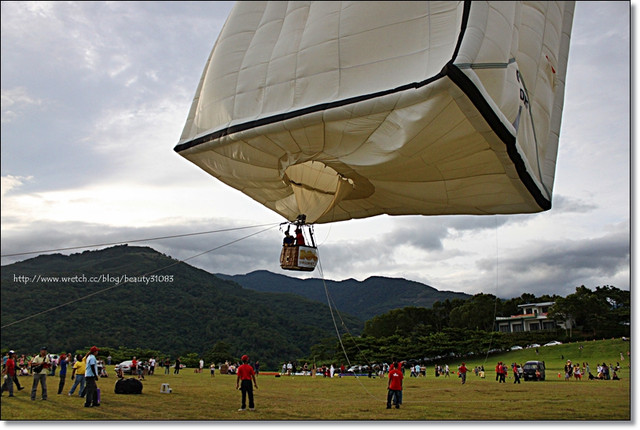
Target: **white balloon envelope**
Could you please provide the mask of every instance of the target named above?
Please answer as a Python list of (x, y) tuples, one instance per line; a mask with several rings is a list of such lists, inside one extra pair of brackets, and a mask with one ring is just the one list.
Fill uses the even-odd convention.
[(204, 69), (176, 152), (222, 181), (292, 221), (304, 213), (308, 223), (322, 223), (387, 214), (391, 215), (498, 214), (531, 213), (550, 209), (561, 121), (574, 2), (504, 2), (500, 1), (434, 2), (282, 2), (237, 2), (222, 30)]

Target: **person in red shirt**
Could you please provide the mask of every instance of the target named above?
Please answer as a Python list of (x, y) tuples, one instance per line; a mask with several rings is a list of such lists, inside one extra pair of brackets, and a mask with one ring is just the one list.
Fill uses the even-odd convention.
[(462, 380), (462, 384), (465, 384), (466, 380), (466, 375), (467, 369), (464, 362), (463, 362), (459, 368), (458, 368), (461, 380)]
[(249, 410), (255, 410), (252, 382), (256, 389), (258, 388), (253, 367), (248, 364), (249, 358), (247, 355), (243, 355), (241, 359), (243, 364), (238, 367), (237, 372), (237, 378), (236, 389), (241, 389), (242, 393), (242, 403), (239, 411), (246, 411), (246, 398), (249, 397)]
[(15, 375), (15, 353), (12, 349), (9, 353), (8, 358), (5, 364), (5, 368), (3, 372), (2, 372), (5, 377), (1, 390), (3, 393), (6, 389), (9, 393), (9, 397), (14, 397), (13, 388), (13, 382)]
[(402, 372), (398, 364), (395, 360), (390, 368), (388, 376), (389, 380), (388, 386), (387, 409), (390, 409), (392, 400), (396, 408), (398, 408), (401, 402), (402, 388), (402, 382), (403, 376)]
[(501, 362), (500, 361), (496, 367), (496, 380), (500, 383), (506, 383), (505, 379), (507, 374), (507, 367)]

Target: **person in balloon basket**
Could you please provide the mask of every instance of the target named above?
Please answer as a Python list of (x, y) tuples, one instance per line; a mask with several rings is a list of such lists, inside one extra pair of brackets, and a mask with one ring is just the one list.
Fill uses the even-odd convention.
[(294, 246), (295, 244), (295, 238), (289, 233), (289, 229), (285, 232), (285, 236), (283, 240), (283, 246), (287, 247), (288, 246)]
[(85, 380), (86, 384), (85, 397), (85, 407), (97, 407), (101, 405), (98, 400), (97, 385), (98, 376), (99, 374), (97, 368), (97, 361), (96, 357), (99, 350), (96, 346), (92, 346), (86, 357)]
[(258, 390), (254, 369), (248, 364), (249, 358), (246, 354), (241, 357), (242, 363), (237, 370), (237, 376), (236, 389), (240, 389), (242, 393), (242, 401), (240, 411), (245, 411), (247, 406), (246, 401), (248, 395), (249, 403), (249, 410), (254, 411), (255, 409), (252, 382), (254, 387)]
[(388, 374), (389, 381), (388, 382), (387, 409), (391, 409), (392, 399), (396, 409), (400, 407), (402, 391), (402, 385), (403, 375), (397, 361), (394, 360)]

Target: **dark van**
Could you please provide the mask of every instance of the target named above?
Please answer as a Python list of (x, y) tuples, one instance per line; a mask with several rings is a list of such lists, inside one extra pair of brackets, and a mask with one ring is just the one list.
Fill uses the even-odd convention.
[(523, 377), (525, 381), (530, 381), (545, 380), (545, 365), (544, 361), (529, 361), (524, 364), (523, 369)]

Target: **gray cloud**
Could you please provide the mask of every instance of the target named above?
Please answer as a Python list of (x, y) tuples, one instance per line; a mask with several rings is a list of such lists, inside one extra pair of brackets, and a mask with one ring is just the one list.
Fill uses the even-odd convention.
[(598, 206), (592, 203), (584, 201), (584, 200), (556, 194), (553, 198), (553, 210), (558, 212), (562, 212), (585, 213), (590, 212), (598, 208)]
[(411, 246), (426, 251), (443, 251), (443, 241), (448, 238), (455, 238), (464, 233), (493, 230), (509, 223), (521, 223), (532, 215), (516, 216), (471, 216), (457, 215), (453, 216), (409, 217), (402, 221), (390, 232), (383, 235), (380, 242), (388, 244)]
[[(608, 285), (623, 282), (615, 286), (625, 289), (629, 286), (630, 248), (630, 237), (623, 231), (617, 231), (599, 237), (567, 241), (542, 240), (524, 249), (510, 250), (498, 259), (498, 269), (500, 276), (500, 297), (512, 297), (528, 291), (537, 295), (546, 294), (557, 294), (564, 295), (572, 293), (577, 286), (584, 285), (590, 287), (601, 285)], [(476, 263), (479, 270), (495, 270), (496, 259), (482, 259)]]
[[(278, 266), (281, 238), (276, 227), (270, 230), (265, 226), (251, 228), (226, 220), (191, 220), (187, 223), (143, 228), (133, 228), (113, 227), (89, 223), (67, 222), (56, 222), (37, 223), (24, 230), (12, 230), (2, 236), (2, 255), (81, 246), (109, 243), (128, 243), (132, 246), (148, 246), (180, 260), (189, 259), (206, 251), (213, 250), (189, 261), (189, 264), (214, 272), (244, 273), (259, 268), (268, 268), (275, 271)], [(132, 242), (135, 240), (204, 232), (215, 231), (207, 234), (150, 241)], [(35, 257), (38, 253), (29, 255), (3, 258), (2, 265)], [(65, 254), (81, 252), (85, 249), (100, 249), (106, 246), (91, 248), (81, 248), (77, 250), (56, 251)]]
[(400, 225), (391, 232), (387, 234), (382, 238), (383, 242), (395, 246), (399, 244), (409, 245), (426, 250), (442, 250), (443, 247), (442, 240), (448, 236), (448, 227), (446, 223), (440, 223), (436, 220), (431, 222), (426, 222), (420, 219), (411, 219), (410, 221), (400, 223)]
[[(479, 258), (469, 255), (469, 265), (475, 264), (478, 274), (472, 279), (461, 279), (455, 287), (440, 285), (429, 280), (427, 276), (408, 265), (406, 274), (395, 274), (424, 282), (438, 289), (446, 289), (473, 293), (480, 292), (492, 293), (504, 298), (515, 297), (525, 292), (537, 294), (569, 294), (578, 286), (614, 285), (624, 289), (629, 284), (629, 237), (622, 225), (618, 230), (593, 239), (557, 240), (546, 239), (515, 249), (501, 249), (499, 258)], [(282, 235), (275, 224), (273, 229), (259, 233), (267, 227), (261, 227), (131, 244), (131, 246), (148, 246), (180, 260), (190, 259), (187, 263), (213, 273), (237, 274), (260, 270), (282, 273), (278, 263)], [(231, 220), (189, 220), (188, 227), (177, 220), (176, 224), (144, 228), (117, 228), (88, 223), (55, 223), (37, 224), (24, 231), (10, 232), (2, 237), (2, 253), (31, 251), (57, 247), (76, 246), (191, 233), (244, 227)], [(310, 273), (284, 272), (288, 276), (307, 277), (321, 277), (339, 280), (367, 273), (365, 277), (387, 273), (395, 273), (404, 263), (393, 258), (397, 247), (419, 244), (420, 238), (392, 233), (379, 237), (373, 237), (351, 242), (331, 242), (321, 245), (320, 250), (322, 268)], [(432, 251), (435, 260), (446, 261), (452, 254), (440, 246), (423, 247)], [(427, 238), (447, 236), (446, 227), (428, 229)], [(34, 256), (3, 258), (3, 265)], [(493, 283), (498, 262), (499, 284)], [(398, 228), (404, 235), (409, 227)], [(190, 258), (210, 250), (214, 250), (195, 258)], [(389, 243), (389, 238), (395, 238), (393, 244)], [(61, 252), (67, 254), (83, 250)]]

